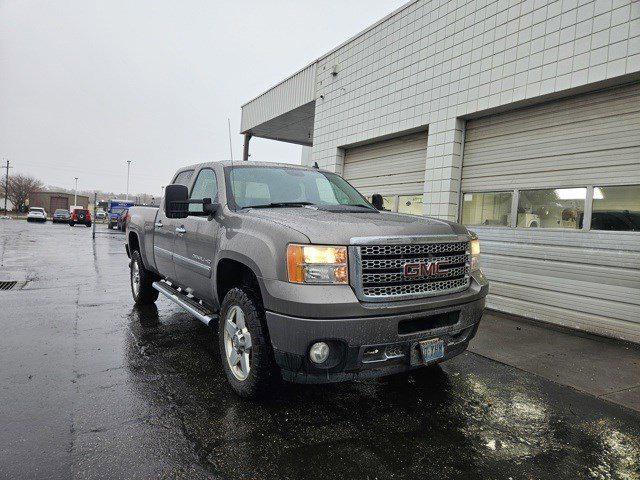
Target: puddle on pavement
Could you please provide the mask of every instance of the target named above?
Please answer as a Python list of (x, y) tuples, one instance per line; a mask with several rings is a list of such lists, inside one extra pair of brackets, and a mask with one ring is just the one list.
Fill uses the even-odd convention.
[(214, 335), (179, 310), (163, 307), (160, 312), (155, 308), (132, 311), (127, 337), (127, 364), (137, 392), (148, 402), (172, 412), (181, 428), (174, 433), (190, 440), (196, 461), (211, 474), (252, 478), (299, 477), (415, 478), (434, 475), (438, 478), (549, 478), (640, 479), (640, 422), (634, 413), (468, 353), (438, 368), (383, 379), (324, 386), (279, 385), (272, 398), (258, 402), (243, 400), (233, 395), (225, 385)]

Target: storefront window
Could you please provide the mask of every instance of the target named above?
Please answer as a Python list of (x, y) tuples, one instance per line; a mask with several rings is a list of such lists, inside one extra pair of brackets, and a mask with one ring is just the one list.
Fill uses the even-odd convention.
[(467, 193), (463, 194), (462, 223), (466, 225), (508, 226), (510, 221), (512, 198), (512, 192), (483, 192), (481, 193)]
[(399, 196), (398, 212), (401, 213), (415, 215), (423, 215), (423, 195), (403, 195)]
[(629, 186), (620, 186), (594, 187), (593, 204), (593, 209), (591, 219), (591, 230), (598, 230), (629, 231), (640, 231), (640, 185), (633, 185)]
[(519, 195), (517, 227), (530, 228), (554, 228), (577, 229), (582, 228), (582, 224), (586, 194), (586, 188), (564, 188), (560, 189), (521, 190)]

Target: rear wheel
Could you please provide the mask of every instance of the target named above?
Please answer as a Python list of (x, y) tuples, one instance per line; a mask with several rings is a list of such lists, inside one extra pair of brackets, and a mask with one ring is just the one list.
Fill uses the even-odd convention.
[(92, 223), (91, 222), (87, 222), (85, 226), (87, 227), (91, 227)]
[(151, 272), (145, 269), (140, 253), (137, 250), (132, 252), (130, 266), (130, 279), (132, 295), (135, 303), (138, 305), (146, 305), (154, 303), (157, 300), (159, 292), (153, 288), (152, 284), (155, 280), (155, 275)]
[(245, 397), (255, 397), (267, 392), (276, 377), (277, 369), (275, 365), (264, 320), (264, 309), (259, 296), (247, 287), (231, 289), (225, 296), (221, 307), (218, 334), (219, 349), (222, 363), (229, 384), (238, 395)]
[(75, 222), (71, 221), (70, 220), (69, 225), (70, 227), (74, 227), (75, 226)]

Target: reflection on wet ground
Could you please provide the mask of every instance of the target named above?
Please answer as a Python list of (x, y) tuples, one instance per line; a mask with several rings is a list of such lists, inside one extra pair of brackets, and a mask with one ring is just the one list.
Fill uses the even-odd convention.
[[(157, 308), (132, 309), (121, 236), (106, 236), (96, 239), (95, 253), (67, 268), (56, 270), (55, 250), (46, 241), (51, 235), (78, 248), (92, 249), (90, 237), (65, 230), (36, 230), (24, 224), (22, 233), (8, 243), (6, 231), (2, 261), (16, 269), (38, 255), (42, 261), (32, 268), (31, 291), (47, 301), (43, 305), (29, 301), (25, 290), (13, 293), (4, 304), (6, 314), (53, 320), (56, 330), (42, 329), (43, 321), (27, 324), (28, 335), (9, 328), (1, 358), (8, 365), (1, 400), (12, 415), (0, 413), (7, 434), (0, 441), (0, 464), (12, 478), (34, 476), (35, 467), (48, 470), (51, 478), (320, 478), (450, 478), (541, 479), (550, 478), (640, 479), (640, 417), (635, 413), (468, 352), (440, 367), (384, 379), (323, 386), (274, 385), (273, 397), (259, 401), (247, 401), (234, 396), (226, 386), (213, 333), (168, 302), (160, 300)], [(27, 362), (14, 356), (25, 352), (12, 347), (11, 334), (32, 345), (28, 351), (49, 354)], [(55, 397), (43, 395), (40, 402), (23, 401), (26, 393), (37, 394), (48, 388), (61, 392)], [(26, 417), (34, 427), (33, 438), (47, 437), (29, 452), (29, 445), (37, 444), (23, 429)], [(29, 391), (25, 390), (25, 364), (36, 373)], [(51, 347), (41, 351), (32, 346), (44, 342)], [(60, 448), (57, 456), (43, 454)], [(58, 286), (45, 285), (53, 277)]]

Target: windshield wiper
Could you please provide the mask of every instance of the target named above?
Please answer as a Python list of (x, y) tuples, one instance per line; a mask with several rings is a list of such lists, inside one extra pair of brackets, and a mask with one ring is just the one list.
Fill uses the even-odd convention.
[(296, 207), (300, 207), (312, 205), (316, 205), (312, 202), (302, 201), (295, 201), (291, 202), (273, 202), (268, 204), (248, 205), (241, 208), (277, 208)]

